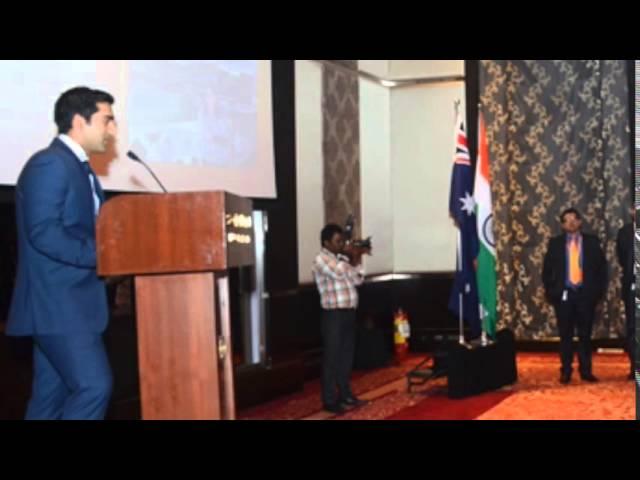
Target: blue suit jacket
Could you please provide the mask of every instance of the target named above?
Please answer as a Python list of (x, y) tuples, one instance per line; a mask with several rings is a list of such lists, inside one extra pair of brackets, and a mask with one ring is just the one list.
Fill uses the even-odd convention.
[[(54, 335), (80, 333), (101, 333), (106, 329), (108, 314), (105, 284), (96, 274), (95, 217), (92, 192), (88, 175), (73, 152), (57, 137), (49, 147), (33, 155), (22, 170), (16, 188), (16, 213), (18, 248), (17, 274), (6, 331), (8, 335), (24, 336), (33, 335)], [(95, 187), (102, 205), (104, 196), (96, 176)]]

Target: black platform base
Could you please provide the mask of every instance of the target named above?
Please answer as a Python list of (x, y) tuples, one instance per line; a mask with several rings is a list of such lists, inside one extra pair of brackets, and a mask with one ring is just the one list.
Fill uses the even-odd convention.
[(451, 345), (447, 361), (448, 379), (448, 398), (462, 398), (497, 389), (503, 386), (514, 383), (517, 379), (517, 373), (515, 353), (515, 337), (510, 330), (505, 329), (497, 332), (495, 343), (485, 346), (475, 346), (469, 349), (459, 345)]

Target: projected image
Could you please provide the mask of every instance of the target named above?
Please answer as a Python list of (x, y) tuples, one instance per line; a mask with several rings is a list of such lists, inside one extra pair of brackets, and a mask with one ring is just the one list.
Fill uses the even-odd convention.
[(257, 140), (257, 114), (256, 89), (259, 62), (250, 60), (210, 60), (204, 61), (130, 61), (130, 84), (127, 112), (130, 148), (147, 160), (155, 162), (224, 167), (250, 166), (256, 162)]
[(15, 153), (15, 161), (25, 162), (34, 151), (29, 147), (36, 142), (37, 148), (44, 148), (53, 138), (56, 132), (53, 116), (53, 104), (63, 90), (80, 85), (94, 85), (96, 81), (96, 60), (84, 61), (61, 61), (57, 60), (37, 61), (12, 61), (2, 60), (0, 64), (0, 89), (5, 94), (0, 106), (0, 129), (3, 133), (3, 148), (5, 157)]
[(0, 127), (3, 151), (0, 185), (14, 185), (25, 163), (33, 154), (49, 145), (58, 132), (53, 117), (54, 104), (62, 92), (79, 85), (108, 91), (115, 99), (113, 108), (118, 126), (116, 140), (107, 154), (92, 156), (93, 165), (105, 190), (126, 191), (156, 191), (160, 188), (150, 173), (141, 165), (129, 159), (125, 154), (130, 149), (151, 166), (170, 192), (224, 190), (244, 196), (273, 199), (276, 195), (273, 135), (271, 60), (79, 60), (48, 60), (44, 61), (0, 60), (0, 87), (4, 91), (0, 107)]

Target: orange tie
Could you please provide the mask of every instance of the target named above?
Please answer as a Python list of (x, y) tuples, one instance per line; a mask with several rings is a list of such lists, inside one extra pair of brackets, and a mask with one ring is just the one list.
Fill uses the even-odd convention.
[(582, 283), (583, 275), (582, 270), (580, 266), (580, 251), (577, 237), (574, 237), (570, 243), (569, 252), (570, 255), (569, 260), (569, 280), (571, 284), (575, 285), (579, 285)]

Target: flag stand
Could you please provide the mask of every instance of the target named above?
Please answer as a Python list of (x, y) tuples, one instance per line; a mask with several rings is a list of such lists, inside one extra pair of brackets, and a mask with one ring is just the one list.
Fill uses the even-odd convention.
[(463, 345), (465, 342), (465, 340), (463, 332), (463, 316), (462, 312), (463, 306), (463, 294), (459, 292), (459, 344)]
[[(459, 293), (459, 338), (458, 343), (462, 346), (468, 348), (472, 348), (470, 344), (465, 341), (464, 333), (463, 320), (463, 294), (461, 290)], [(462, 245), (461, 232), (458, 227), (457, 244), (457, 264), (456, 268), (458, 269), (462, 263)]]
[(480, 342), (482, 346), (486, 346), (490, 345), (494, 343), (487, 335), (487, 332), (486, 332), (484, 320), (485, 316), (484, 311), (482, 305), (480, 305), (480, 313), (481, 325), (482, 329), (481, 338)]
[(463, 330), (463, 294), (459, 292), (459, 338), (458, 343), (463, 346), (469, 349), (473, 347), (465, 341)]

